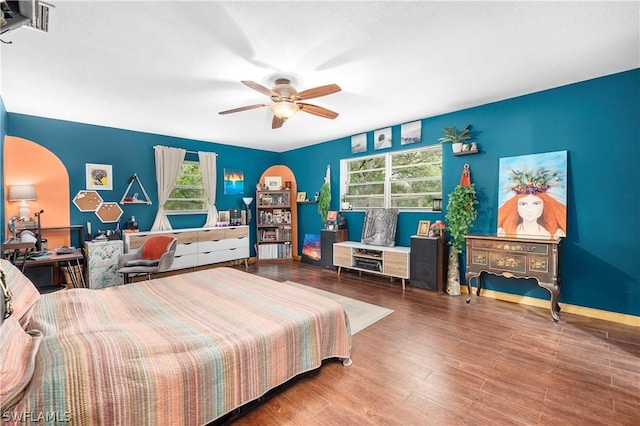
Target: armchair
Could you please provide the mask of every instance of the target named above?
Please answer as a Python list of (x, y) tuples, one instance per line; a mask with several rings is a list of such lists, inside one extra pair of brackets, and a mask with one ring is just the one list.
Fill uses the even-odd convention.
[(118, 272), (124, 274), (124, 282), (128, 284), (130, 275), (147, 275), (147, 279), (150, 279), (151, 274), (169, 270), (173, 262), (178, 240), (174, 237), (158, 235), (159, 236), (153, 236), (144, 241), (143, 245), (139, 248), (119, 256), (118, 261)]

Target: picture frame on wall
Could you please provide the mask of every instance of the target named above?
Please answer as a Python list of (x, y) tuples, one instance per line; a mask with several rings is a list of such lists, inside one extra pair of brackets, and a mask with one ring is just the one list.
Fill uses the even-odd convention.
[(298, 192), (296, 201), (298, 202), (302, 202), (306, 201), (306, 192)]
[(282, 187), (282, 178), (279, 176), (265, 176), (265, 186), (266, 184), (268, 190), (280, 190)]
[(367, 150), (367, 136), (366, 132), (361, 134), (351, 136), (351, 152), (352, 154), (364, 152)]
[(86, 190), (113, 190), (113, 177), (112, 166), (110, 165), (86, 163)]
[(377, 150), (389, 148), (392, 146), (392, 130), (390, 126), (386, 128), (377, 130), (374, 133), (374, 149)]
[(401, 145), (404, 145), (421, 142), (421, 121), (419, 120), (409, 123), (405, 123), (401, 125)]

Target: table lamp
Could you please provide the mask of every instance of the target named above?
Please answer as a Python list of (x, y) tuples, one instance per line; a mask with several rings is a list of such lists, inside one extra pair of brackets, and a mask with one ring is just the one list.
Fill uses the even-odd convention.
[(253, 200), (253, 197), (243, 197), (242, 199), (245, 205), (246, 205), (247, 217), (247, 225), (250, 223), (251, 219), (251, 211), (249, 208), (249, 207)]
[(9, 187), (9, 193), (8, 197), (9, 201), (21, 201), (19, 212), (20, 219), (24, 220), (28, 220), (30, 213), (29, 208), (26, 202), (28, 200), (36, 200), (36, 193), (33, 185), (13, 185)]

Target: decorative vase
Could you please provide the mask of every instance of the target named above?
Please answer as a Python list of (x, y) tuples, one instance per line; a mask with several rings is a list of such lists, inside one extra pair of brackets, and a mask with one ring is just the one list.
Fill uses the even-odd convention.
[(341, 210), (349, 210), (350, 208), (351, 207), (349, 202), (342, 202), (341, 205)]
[(453, 153), (458, 153), (462, 151), (462, 143), (452, 143), (452, 147)]
[(460, 277), (459, 264), (459, 254), (457, 250), (452, 247), (449, 252), (448, 261), (448, 272), (446, 290), (449, 295), (455, 296), (459, 296), (461, 293), (459, 275)]

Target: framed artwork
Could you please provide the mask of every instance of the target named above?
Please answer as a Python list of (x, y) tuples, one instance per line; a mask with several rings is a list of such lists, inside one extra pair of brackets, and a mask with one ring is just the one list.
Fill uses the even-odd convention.
[(282, 178), (279, 176), (265, 176), (265, 186), (266, 184), (268, 190), (280, 190), (282, 187)]
[(94, 164), (86, 163), (86, 189), (91, 190), (113, 190), (113, 183), (112, 166), (110, 165)]
[(374, 133), (374, 150), (378, 150), (392, 147), (392, 130), (390, 126), (386, 128), (377, 130)]
[(218, 222), (225, 223), (229, 223), (230, 221), (230, 211), (228, 210), (224, 210), (226, 211), (218, 211)]
[(306, 192), (298, 192), (296, 201), (298, 202), (302, 202), (306, 201)]
[(430, 221), (428, 220), (420, 220), (419, 223), (417, 231), (417, 235), (420, 236), (427, 236), (429, 235), (430, 225)]
[(352, 154), (364, 152), (367, 150), (367, 136), (366, 132), (361, 134), (351, 136), (351, 150)]
[(366, 210), (361, 240), (363, 244), (394, 247), (395, 241), (398, 213), (399, 209), (389, 209), (377, 208)]
[(526, 238), (548, 239), (566, 236), (567, 186), (567, 151), (551, 152), (513, 157), (501, 158), (499, 164), (498, 211), (497, 235), (502, 236), (514, 236)]
[(401, 127), (401, 145), (405, 145), (414, 143), (421, 142), (421, 120), (413, 122), (402, 124)]
[(328, 211), (327, 214), (327, 223), (331, 222), (332, 223), (336, 222), (337, 220), (337, 216), (338, 212), (336, 211)]
[(224, 168), (224, 195), (233, 195), (244, 194), (244, 179), (243, 170), (237, 169), (228, 169)]

